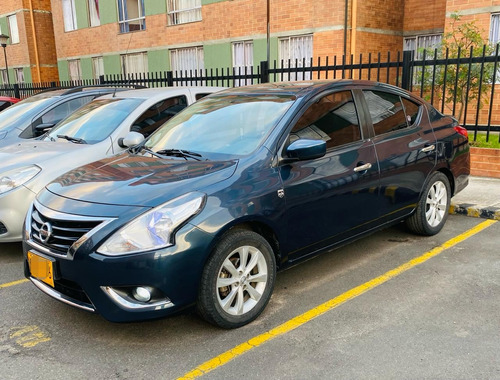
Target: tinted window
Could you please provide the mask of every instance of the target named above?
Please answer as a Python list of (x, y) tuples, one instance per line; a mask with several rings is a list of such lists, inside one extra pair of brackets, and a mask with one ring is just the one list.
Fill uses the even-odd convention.
[(328, 95), (315, 102), (306, 110), (292, 130), (290, 137), (291, 142), (299, 138), (308, 139), (321, 139), (327, 142), (327, 148), (338, 146), (360, 140), (361, 136), (356, 108), (350, 91), (343, 91)]
[(407, 99), (403, 98), (402, 97), (402, 102), (405, 109), (406, 118), (409, 125), (413, 125), (416, 121), (420, 108), (421, 107), (417, 104)]
[(131, 130), (142, 134), (146, 137), (148, 136), (172, 117), (183, 109), (187, 107), (187, 98), (183, 95), (178, 97), (172, 98), (161, 101), (151, 107), (140, 116), (132, 125)]
[(91, 101), (95, 96), (84, 96), (86, 97), (81, 97), (67, 101), (55, 107), (46, 113), (41, 117), (41, 123), (56, 124), (70, 114), (85, 104)]
[(405, 112), (400, 97), (397, 95), (379, 91), (363, 91), (371, 117), (375, 133), (375, 135), (379, 135), (404, 128), (408, 127), (406, 120)]
[(7, 101), (0, 101), (0, 111), (4, 110), (5, 109), (11, 105), (13, 103), (11, 103)]

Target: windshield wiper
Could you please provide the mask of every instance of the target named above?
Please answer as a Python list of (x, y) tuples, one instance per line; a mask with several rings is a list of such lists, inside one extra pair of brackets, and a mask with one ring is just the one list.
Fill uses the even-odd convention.
[(136, 154), (141, 151), (144, 150), (150, 154), (156, 157), (160, 158), (164, 158), (164, 156), (155, 152), (149, 148), (143, 145), (137, 147), (137, 146), (129, 148), (129, 152), (135, 154)]
[(58, 138), (60, 138), (68, 140), (68, 141), (80, 144), (87, 144), (87, 142), (83, 139), (66, 135), (57, 135)]
[(155, 153), (167, 156), (181, 157), (185, 159), (191, 158), (198, 161), (202, 161), (201, 160), (202, 155), (198, 153), (185, 150), (177, 149), (163, 149), (165, 150), (160, 150)]

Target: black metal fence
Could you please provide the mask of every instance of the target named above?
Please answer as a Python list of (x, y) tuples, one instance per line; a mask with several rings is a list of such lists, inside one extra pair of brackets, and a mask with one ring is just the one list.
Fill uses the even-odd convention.
[(479, 132), (485, 133), (487, 142), (496, 134), (500, 131), (500, 91), (495, 91), (496, 83), (500, 82), (499, 61), (499, 48), (497, 44), (495, 52), (485, 46), (479, 54), (472, 48), (466, 51), (424, 51), (417, 54), (406, 51), (402, 53), (372, 54), (355, 56), (330, 57), (298, 61), (273, 61), (270, 66), (265, 60), (255, 67), (210, 69), (178, 72), (167, 71), (129, 75), (105, 75), (96, 80), (71, 81), (34, 84), (16, 84), (12, 86), (0, 86), (0, 94), (24, 98), (46, 89), (94, 85), (143, 85), (149, 87), (194, 86), (224, 86), (228, 87), (270, 82), (298, 80), (337, 79), (353, 79), (372, 80), (395, 85), (413, 92), (429, 101), (442, 112), (455, 115), (462, 125), (473, 132), (475, 141)]

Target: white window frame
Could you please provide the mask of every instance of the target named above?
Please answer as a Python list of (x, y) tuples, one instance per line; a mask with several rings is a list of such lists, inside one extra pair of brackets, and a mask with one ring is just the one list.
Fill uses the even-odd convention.
[(144, 74), (148, 72), (148, 68), (147, 53), (145, 52), (141, 52), (139, 53), (134, 53), (124, 54), (120, 56), (121, 62), (122, 74), (126, 76), (133, 74)]
[[(145, 13), (144, 0), (117, 0), (119, 24), (120, 28), (120, 33), (125, 33), (143, 30), (145, 30), (146, 26), (145, 19)], [(130, 17), (130, 13), (133, 12), (128, 9), (129, 5), (129, 1), (137, 1), (137, 17)]]
[(22, 68), (14, 68), (14, 71), (16, 83), (20, 84), (25, 83), (24, 70), (24, 68), (20, 67)]
[(193, 22), (202, 21), (202, 13), (201, 11), (202, 7), (201, 0), (167, 0), (167, 13), (168, 25), (176, 25)]
[(63, 23), (65, 32), (73, 31), (77, 29), (77, 20), (76, 15), (75, 0), (62, 0)]
[(103, 58), (104, 57), (101, 56), (97, 57), (92, 57), (92, 65), (93, 75), (94, 79), (100, 79), (100, 75), (104, 75), (104, 65)]
[(89, 23), (90, 27), (94, 27), (99, 26), (101, 25), (100, 21), (100, 17), (99, 6), (98, 0), (88, 0), (88, 1)]
[(79, 59), (76, 59), (72, 60), (68, 60), (68, 70), (69, 76), (71, 81), (78, 81), (82, 80), (82, 78), (81, 63)]
[[(279, 43), (279, 61), (283, 66), (283, 68), (295, 68), (297, 63), (297, 68), (302, 68), (303, 66), (304, 58), (306, 67), (309, 65), (313, 56), (313, 37), (312, 33), (307, 35), (291, 36), (279, 38), (278, 45)], [(290, 73), (290, 80), (311, 80), (311, 73), (307, 71), (304, 73), (301, 72), (297, 73)], [(284, 79), (288, 80), (288, 73), (285, 73), (283, 77)], [(302, 44), (303, 46), (298, 50), (302, 50), (297, 52), (297, 46)], [(302, 53), (300, 57), (298, 53)]]
[(10, 36), (10, 44), (16, 44), (20, 42), (19, 35), (19, 31), (18, 26), (17, 17), (16, 13), (11, 15), (7, 16), (8, 25), (10, 33), (9, 38)]
[[(235, 74), (238, 75), (241, 71), (241, 75), (248, 74), (252, 74), (253, 63), (253, 41), (240, 41), (232, 43), (232, 61)], [(236, 79), (234, 82), (234, 86), (240, 86), (249, 85), (253, 82), (248, 79)]]

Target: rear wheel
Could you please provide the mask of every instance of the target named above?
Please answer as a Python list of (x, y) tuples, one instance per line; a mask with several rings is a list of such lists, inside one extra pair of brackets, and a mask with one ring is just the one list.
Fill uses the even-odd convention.
[(412, 232), (422, 235), (433, 235), (438, 233), (443, 227), (447, 219), (449, 211), (451, 194), (451, 190), (448, 178), (442, 172), (436, 172), (431, 177), (424, 190), (413, 215), (406, 220), (406, 224)]
[(218, 244), (203, 271), (198, 298), (197, 308), (202, 317), (211, 323), (224, 328), (234, 328), (242, 326), (254, 320), (262, 312), (269, 301), (273, 290), (276, 273), (276, 266), (274, 254), (268, 242), (260, 235), (252, 231), (242, 230), (236, 230), (225, 235)]

